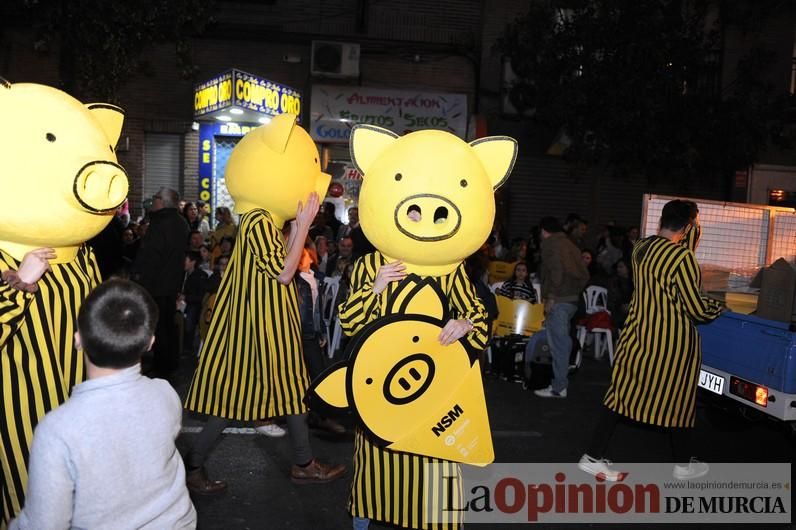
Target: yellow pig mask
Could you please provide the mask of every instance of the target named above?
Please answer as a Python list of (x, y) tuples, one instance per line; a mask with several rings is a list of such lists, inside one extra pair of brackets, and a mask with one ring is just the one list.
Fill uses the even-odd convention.
[(513, 167), (517, 152), (517, 142), (512, 138), (500, 136), (481, 138), (468, 144), (452, 134), (437, 130), (418, 131), (399, 137), (391, 131), (370, 125), (355, 125), (352, 131), (350, 145), (352, 160), (364, 178), (359, 199), (360, 223), (367, 238), (389, 260), (399, 259), (405, 263), (408, 272), (424, 276), (440, 276), (452, 272), (460, 262), (479, 248), (487, 238), (493, 223), (495, 208), (493, 191), (505, 182)]
[(284, 222), (295, 217), (298, 202), (305, 203), (309, 194), (315, 191), (323, 199), (331, 179), (329, 174), (321, 172), (317, 147), (307, 132), (296, 124), (296, 115), (282, 114), (272, 118), (270, 123), (256, 128), (244, 136), (231, 153), (226, 169), (225, 178), (228, 190), (235, 203), (235, 212), (242, 213), (261, 208), (267, 210), (278, 227), (282, 228)]
[(51, 262), (62, 263), (73, 260), (80, 245), (102, 231), (112, 218), (115, 209), (123, 203), (128, 194), (128, 180), (126, 172), (117, 162), (115, 147), (122, 129), (123, 110), (108, 104), (84, 104), (60, 90), (43, 85), (22, 83), (12, 84), (0, 78), (0, 213), (0, 248), (20, 261), (28, 251), (43, 247), (55, 248), (57, 257)]

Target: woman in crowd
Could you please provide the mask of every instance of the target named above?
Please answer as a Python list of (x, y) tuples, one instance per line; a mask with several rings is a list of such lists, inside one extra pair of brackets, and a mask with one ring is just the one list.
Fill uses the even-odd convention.
[(539, 303), (536, 291), (530, 281), (528, 267), (525, 262), (518, 262), (515, 266), (512, 278), (501, 285), (496, 291), (496, 295), (504, 296), (513, 299), (525, 300), (533, 304)]
[(221, 243), (222, 239), (229, 238), (234, 241), (237, 231), (237, 227), (232, 216), (231, 210), (227, 207), (220, 206), (215, 209), (216, 227), (210, 236), (211, 244), (211, 249), (215, 249), (215, 247)]

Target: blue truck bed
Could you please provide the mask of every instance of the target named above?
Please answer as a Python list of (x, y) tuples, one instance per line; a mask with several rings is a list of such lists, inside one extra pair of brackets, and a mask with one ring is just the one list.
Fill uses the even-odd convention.
[[(700, 387), (715, 394), (719, 394), (784, 421), (796, 421), (796, 333), (789, 330), (788, 324), (731, 312), (726, 312), (709, 325), (697, 326), (702, 338), (702, 370), (700, 376)], [(763, 407), (751, 399), (741, 397), (732, 391), (733, 386), (731, 381), (733, 377), (766, 389), (768, 396)]]

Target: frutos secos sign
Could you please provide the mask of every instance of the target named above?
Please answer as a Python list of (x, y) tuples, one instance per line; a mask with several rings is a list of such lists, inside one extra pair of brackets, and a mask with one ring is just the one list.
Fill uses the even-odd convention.
[(368, 124), (382, 127), (402, 135), (416, 130), (431, 129), (445, 130), (463, 138), (467, 137), (468, 112), (466, 95), (454, 94), (342, 86), (331, 86), (315, 85), (312, 90), (310, 135), (317, 141), (326, 143), (347, 142), (350, 137), (351, 128), (356, 124)]
[(266, 79), (233, 68), (197, 86), (194, 91), (194, 116), (198, 117), (233, 106), (239, 107), (267, 115), (277, 115), (283, 113), (301, 114), (301, 97), (299, 92), (290, 87), (272, 82)]

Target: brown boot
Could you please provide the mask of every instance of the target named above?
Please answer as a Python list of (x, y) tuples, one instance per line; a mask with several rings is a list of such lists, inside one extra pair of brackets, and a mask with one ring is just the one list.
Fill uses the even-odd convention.
[(205, 467), (201, 467), (196, 469), (187, 471), (186, 476), (186, 483), (188, 490), (192, 493), (200, 495), (216, 495), (224, 492), (227, 488), (227, 484), (225, 481), (209, 480)]
[(301, 467), (297, 465), (293, 465), (291, 469), (291, 480), (297, 484), (326, 483), (342, 477), (345, 473), (346, 469), (344, 465), (340, 464), (325, 464), (320, 462), (316, 459), (313, 459), (310, 464), (305, 467)]

